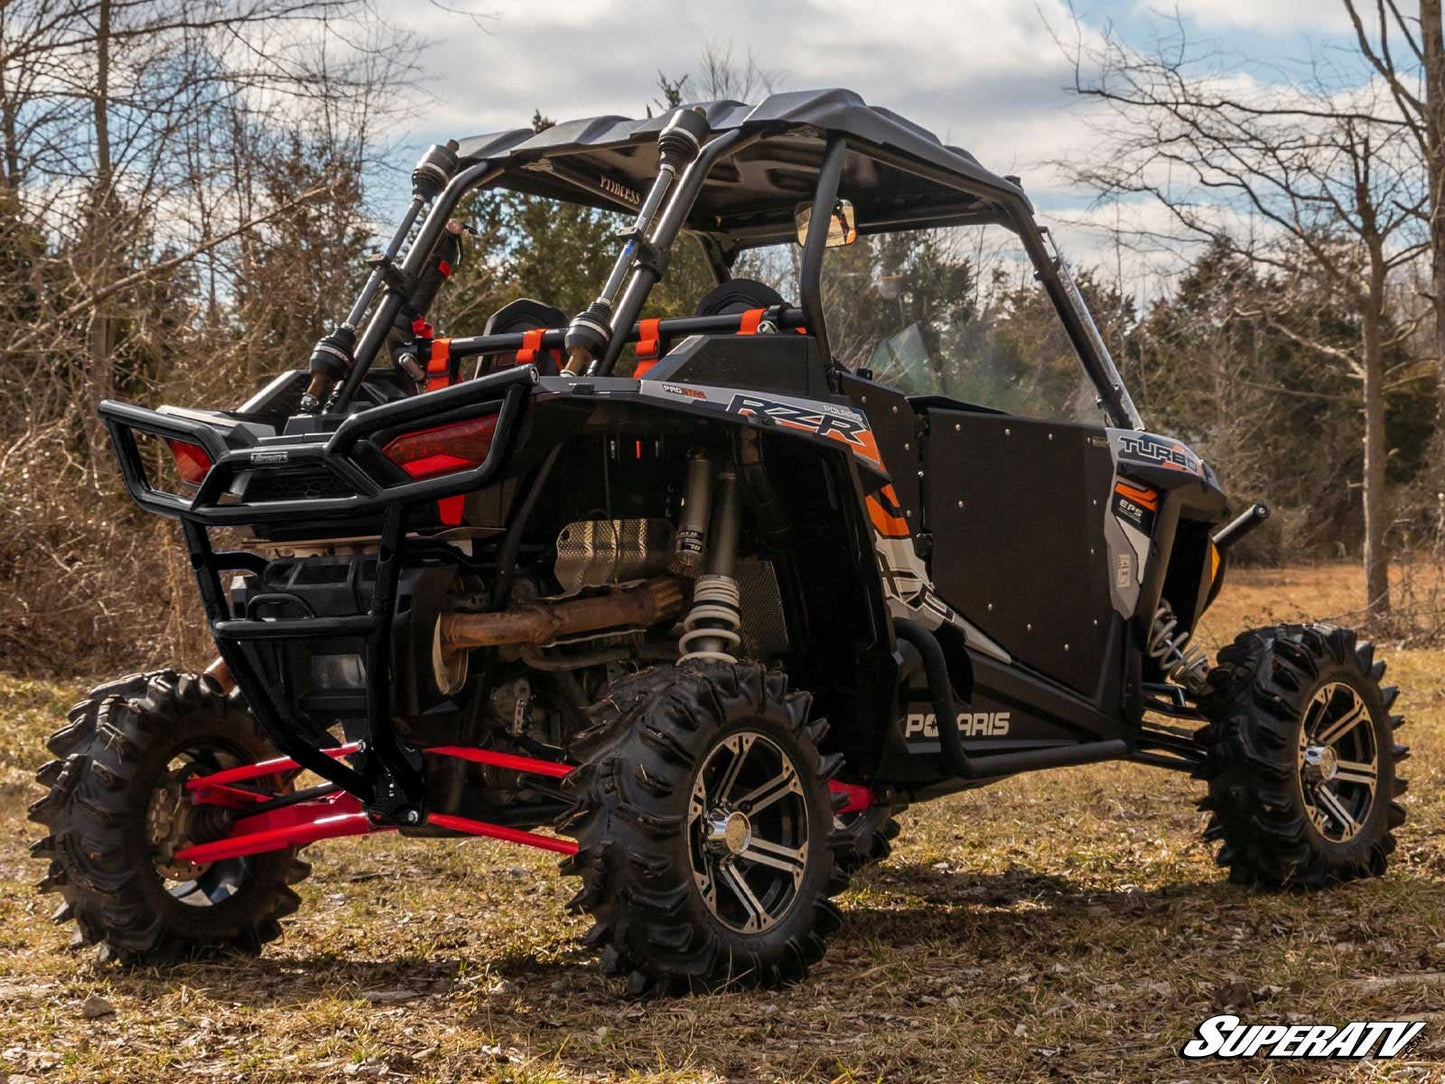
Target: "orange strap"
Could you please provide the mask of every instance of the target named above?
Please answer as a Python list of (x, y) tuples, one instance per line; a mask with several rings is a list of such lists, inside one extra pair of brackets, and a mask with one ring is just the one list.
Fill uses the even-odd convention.
[(426, 389), (428, 392), (447, 387), (450, 381), (450, 338), (439, 338), (432, 341), (431, 351), (426, 370), (428, 378)]
[(516, 364), (521, 365), (531, 364), (535, 362), (542, 344), (542, 340), (546, 329), (534, 329), (524, 332), (522, 348), (516, 353)]
[(639, 360), (646, 358), (655, 358), (659, 350), (660, 326), (661, 318), (650, 318), (639, 321), (639, 340), (636, 347), (636, 355)]
[(762, 308), (748, 310), (742, 314), (738, 333), (742, 335), (752, 335), (757, 334), (760, 325), (767, 310)]
[(635, 353), (637, 364), (633, 374), (633, 378), (641, 378), (657, 361), (660, 348), (660, 318), (648, 318), (639, 322), (639, 340), (635, 349)]

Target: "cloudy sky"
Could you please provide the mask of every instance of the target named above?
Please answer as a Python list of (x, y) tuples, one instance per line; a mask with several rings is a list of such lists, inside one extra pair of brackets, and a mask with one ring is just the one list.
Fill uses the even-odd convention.
[[(430, 103), (409, 126), (396, 153), (409, 163), (417, 148), (434, 140), (526, 125), (536, 108), (557, 120), (611, 113), (638, 115), (655, 96), (658, 70), (673, 76), (695, 71), (709, 45), (773, 73), (781, 89), (846, 86), (971, 150), (994, 172), (1021, 174), (1042, 213), (1053, 214), (1076, 258), (1095, 243), (1067, 222), (1088, 217), (1087, 199), (1056, 181), (1048, 162), (1088, 153), (1095, 138), (1065, 87), (1073, 78), (1057, 39), (1112, 33), (1138, 46), (1168, 30), (1174, 7), (1140, 0), (1074, 0), (1074, 15), (1064, 0), (470, 0), (476, 19), (456, 14), (460, 0), (382, 0), (391, 19), (432, 41), (426, 67), (440, 75), (427, 86)], [(1287, 64), (1346, 43), (1350, 28), (1340, 0), (1178, 0), (1178, 11), (1191, 38), (1261, 62), (1254, 70), (1266, 79), (1271, 62)]]

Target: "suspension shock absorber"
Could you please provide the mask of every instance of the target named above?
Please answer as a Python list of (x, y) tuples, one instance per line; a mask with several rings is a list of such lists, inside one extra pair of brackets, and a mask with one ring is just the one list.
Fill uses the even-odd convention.
[(413, 196), (410, 205), (383, 252), (371, 261), (372, 269), (361, 291), (344, 321), (316, 342), (308, 363), (311, 379), (300, 401), (299, 410), (301, 414), (312, 414), (319, 410), (329, 390), (352, 370), (357, 342), (357, 329), (376, 295), (384, 284), (396, 289), (403, 280), (395, 261), (423, 207), (444, 189), (458, 166), (456, 141), (434, 145), (425, 152), (412, 173)]
[(678, 530), (674, 538), (673, 550), (669, 563), (670, 571), (695, 579), (704, 568), (711, 509), (712, 485), (712, 463), (702, 450), (695, 450), (689, 459), (684, 490), (684, 500)]
[(719, 471), (706, 573), (698, 578), (694, 590), (692, 608), (683, 622), (684, 632), (680, 639), (681, 663), (690, 660), (736, 662), (736, 657), (732, 652), (741, 642), (740, 592), (734, 574), (736, 562), (739, 527), (738, 489), (736, 473), (731, 466)]
[(1167, 600), (1162, 599), (1154, 615), (1146, 647), (1148, 655), (1158, 663), (1166, 676), (1197, 696), (1207, 690), (1208, 655), (1200, 648), (1188, 645), (1191, 634), (1187, 629), (1176, 633), (1178, 619)]
[(657, 176), (638, 211), (633, 225), (621, 233), (625, 243), (600, 294), (588, 307), (573, 318), (567, 329), (564, 342), (568, 358), (563, 375), (578, 376), (593, 362), (606, 353), (615, 330), (625, 333), (632, 324), (629, 316), (627, 328), (614, 328), (614, 310), (627, 278), (638, 264), (652, 264), (660, 278), (668, 253), (653, 248), (646, 236), (662, 209), (677, 176), (696, 159), (710, 129), (705, 115), (700, 108), (677, 110), (661, 131), (658, 138), (659, 161)]

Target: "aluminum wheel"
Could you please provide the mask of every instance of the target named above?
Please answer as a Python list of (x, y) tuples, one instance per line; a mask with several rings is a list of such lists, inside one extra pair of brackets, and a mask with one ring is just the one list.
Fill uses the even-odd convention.
[(726, 926), (743, 934), (763, 933), (784, 917), (795, 902), (807, 868), (809, 826), (805, 792), (797, 766), (778, 744), (758, 731), (742, 730), (729, 734), (708, 753), (695, 776), (688, 811), (688, 835), (694, 883), (711, 913)]
[(1374, 804), (1378, 772), (1378, 752), (1374, 728), (1368, 706), (1350, 684), (1335, 682), (1321, 686), (1305, 709), (1298, 741), (1299, 780), (1305, 804), (1315, 828), (1327, 839), (1343, 844), (1358, 835)]
[(251, 871), (251, 859), (242, 857), (200, 865), (175, 859), (176, 852), (198, 841), (198, 834), (213, 839), (218, 833), (205, 831), (209, 820), (221, 811), (216, 807), (194, 805), (187, 796), (186, 783), (189, 779), (239, 765), (245, 761), (234, 752), (205, 746), (186, 748), (175, 755), (168, 766), (165, 778), (153, 790), (147, 807), (146, 826), (154, 866), (172, 897), (190, 906), (205, 907), (221, 903), (233, 896), (243, 887)]

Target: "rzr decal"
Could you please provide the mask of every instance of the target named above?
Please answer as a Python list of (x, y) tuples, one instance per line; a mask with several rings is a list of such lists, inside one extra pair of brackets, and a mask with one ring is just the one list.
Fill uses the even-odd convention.
[(781, 426), (843, 443), (874, 470), (881, 472), (885, 470), (873, 433), (865, 416), (851, 407), (830, 403), (780, 396), (767, 396), (732, 388), (644, 380), (639, 381), (639, 390), (643, 395), (671, 400), (682, 399), (721, 407), (724, 411), (742, 417), (763, 417)]
[(850, 408), (811, 402), (797, 403), (765, 398), (751, 393), (737, 393), (727, 407), (727, 412), (743, 416), (764, 416), (785, 427), (840, 441), (850, 446), (855, 453), (881, 467), (881, 461), (876, 442), (864, 416)]

